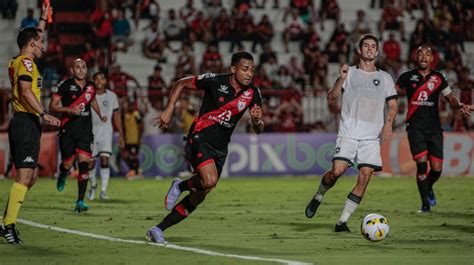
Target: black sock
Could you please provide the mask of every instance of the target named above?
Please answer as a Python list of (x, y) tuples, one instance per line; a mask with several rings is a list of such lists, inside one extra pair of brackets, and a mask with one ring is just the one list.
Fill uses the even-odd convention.
[(59, 169), (60, 170), (59, 173), (59, 177), (63, 178), (66, 177), (69, 171), (69, 170), (68, 168), (67, 170), (61, 162)]
[(179, 185), (179, 187), (182, 192), (185, 191), (204, 191), (204, 188), (202, 187), (201, 180), (200, 176), (197, 174), (186, 180), (182, 181)]
[(433, 185), (438, 181), (441, 175), (441, 171), (435, 171), (431, 169), (429, 172), (428, 177), (428, 178), (430, 182), (430, 189), (432, 189)]
[(429, 179), (427, 175), (427, 162), (420, 162), (422, 163), (417, 163), (417, 184), (421, 199), (423, 208), (425, 208), (429, 209), (428, 195), (429, 193), (430, 187), (430, 183)]
[(172, 226), (180, 222), (189, 216), (196, 208), (191, 202), (190, 200), (190, 196), (188, 195), (182, 199), (173, 209), (172, 212), (167, 215), (157, 226), (159, 228), (163, 231)]
[(78, 186), (78, 201), (80, 200), (84, 200), (85, 195), (87, 187), (88, 181), (88, 162), (80, 162), (78, 166), (79, 167)]

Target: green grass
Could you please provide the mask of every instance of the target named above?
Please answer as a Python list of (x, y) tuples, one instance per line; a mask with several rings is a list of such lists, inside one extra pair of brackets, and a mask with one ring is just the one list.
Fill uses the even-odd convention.
[[(430, 214), (417, 214), (419, 200), (415, 180), (406, 178), (374, 178), (361, 204), (349, 221), (351, 233), (337, 234), (333, 232), (334, 226), (342, 210), (346, 197), (356, 179), (344, 176), (328, 194), (314, 219), (307, 219), (304, 215), (304, 210), (321, 178), (245, 178), (223, 179), (202, 205), (188, 219), (166, 231), (166, 238), (170, 243), (225, 253), (294, 260), (322, 264), (474, 264), (474, 178), (442, 178), (436, 186), (438, 204)], [(83, 214), (72, 213), (77, 189), (75, 181), (69, 179), (64, 193), (55, 192), (55, 181), (42, 178), (28, 194), (19, 218), (49, 225), (132, 240), (143, 240), (147, 229), (158, 222), (166, 213), (163, 206), (163, 198), (171, 179), (128, 181), (112, 178), (109, 191), (111, 200), (106, 202), (96, 201), (90, 202), (91, 210)], [(236, 264), (272, 264), (268, 262), (248, 261), (224, 257), (214, 257), (188, 252), (147, 245), (113, 242), (74, 235), (18, 224), (24, 245), (11, 246), (0, 240), (0, 264)], [(366, 241), (359, 233), (360, 222), (365, 215), (372, 212), (377, 212), (387, 217), (390, 224), (390, 234), (384, 241), (376, 243)], [(5, 205), (11, 181), (0, 181), (0, 205)]]

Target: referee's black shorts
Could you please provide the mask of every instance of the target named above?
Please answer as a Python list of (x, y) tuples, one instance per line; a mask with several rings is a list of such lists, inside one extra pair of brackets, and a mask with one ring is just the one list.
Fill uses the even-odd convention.
[(40, 148), (41, 128), (39, 118), (37, 115), (24, 112), (17, 112), (11, 120), (9, 124), (8, 134), (9, 138), (10, 150), (14, 164), (17, 169), (24, 168), (37, 168)]

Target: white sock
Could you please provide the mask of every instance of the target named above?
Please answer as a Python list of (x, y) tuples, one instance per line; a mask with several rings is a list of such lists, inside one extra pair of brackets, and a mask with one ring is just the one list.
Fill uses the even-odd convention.
[(101, 191), (104, 192), (107, 190), (108, 183), (110, 176), (110, 169), (109, 167), (105, 168), (100, 167), (101, 185)]
[(89, 171), (89, 179), (91, 186), (91, 188), (93, 188), (97, 186), (96, 172), (96, 168), (94, 165), (94, 168), (90, 170)]
[(322, 202), (324, 195), (331, 187), (327, 186), (324, 184), (322, 179), (321, 182), (316, 193), (314, 198), (320, 202)]
[(348, 198), (347, 197), (345, 204), (342, 214), (337, 223), (339, 224), (344, 223), (346, 223), (354, 211), (355, 211), (359, 204)]

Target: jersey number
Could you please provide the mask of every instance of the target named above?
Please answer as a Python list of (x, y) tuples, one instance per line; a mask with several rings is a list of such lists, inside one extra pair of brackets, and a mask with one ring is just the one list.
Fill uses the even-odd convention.
[(232, 114), (230, 110), (227, 110), (223, 112), (218, 116), (219, 119), (227, 122), (228, 121), (231, 119), (231, 114)]
[(426, 101), (428, 98), (428, 93), (425, 91), (421, 91), (421, 93), (419, 95), (417, 100), (420, 101)]

